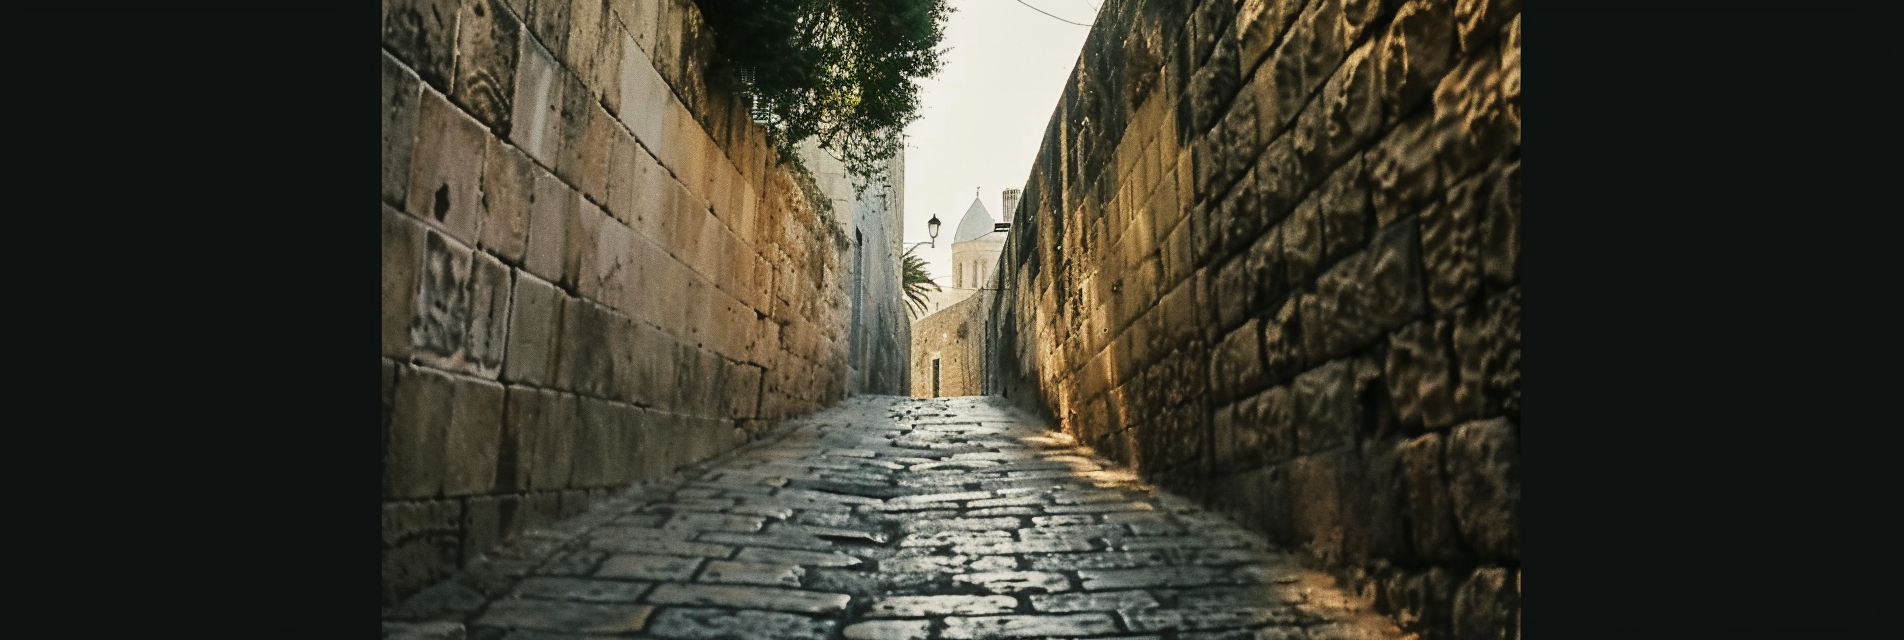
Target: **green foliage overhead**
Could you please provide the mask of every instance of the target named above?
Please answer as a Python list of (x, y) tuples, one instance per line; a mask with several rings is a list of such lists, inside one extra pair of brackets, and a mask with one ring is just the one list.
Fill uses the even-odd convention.
[(902, 288), (910, 315), (915, 318), (927, 312), (927, 291), (940, 291), (940, 288), (930, 276), (923, 259), (908, 249), (902, 260)]
[(861, 176), (883, 176), (884, 162), (903, 148), (899, 132), (919, 114), (919, 90), (915, 80), (935, 74), (941, 67), (944, 51), (938, 48), (950, 10), (943, 0), (695, 0), (715, 34), (717, 54), (712, 75), (756, 98), (755, 118), (763, 121), (778, 147), (790, 156), (793, 145), (811, 137), (844, 155), (848, 169)]

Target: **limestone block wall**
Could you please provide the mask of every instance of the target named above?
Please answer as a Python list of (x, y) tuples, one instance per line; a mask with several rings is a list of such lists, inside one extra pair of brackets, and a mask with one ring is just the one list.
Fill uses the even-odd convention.
[(989, 292), (980, 292), (913, 322), (911, 333), (911, 374), (910, 395), (914, 397), (935, 397), (933, 382), (933, 360), (939, 360), (939, 384), (936, 397), (979, 395), (985, 393), (981, 376), (990, 343), (985, 339), (986, 319), (982, 312), (994, 306), (995, 297)]
[(1000, 271), (1004, 297), (987, 310), (985, 388), (1055, 417), (1066, 431), (1172, 488), (1197, 496), (1295, 547), (1424, 637), (1519, 636), (1520, 18), (1515, 0), (1108, 0), (1055, 112), (1026, 187)]
[(702, 83), (713, 37), (687, 0), (387, 0), (382, 12), (382, 595), (387, 604), (429, 584), (511, 533), (579, 511), (608, 488), (659, 476), (734, 447), (769, 421), (822, 407), (846, 394), (851, 234), (809, 176), (785, 168), (735, 98)]

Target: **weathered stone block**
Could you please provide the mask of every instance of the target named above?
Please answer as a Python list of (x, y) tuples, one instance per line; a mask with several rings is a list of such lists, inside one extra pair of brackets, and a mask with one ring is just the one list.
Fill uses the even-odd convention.
[(1278, 227), (1281, 237), (1282, 261), (1290, 289), (1303, 288), (1313, 282), (1320, 270), (1323, 241), (1318, 197), (1312, 196), (1302, 201)]
[(439, 93), (427, 90), (421, 93), (417, 137), (413, 153), (405, 210), (467, 244), (476, 243), (485, 210), (482, 194), (482, 173), (488, 135), (479, 123), (465, 115)]
[(1399, 422), (1408, 427), (1441, 430), (1450, 427), (1456, 418), (1455, 385), (1454, 369), (1450, 357), (1451, 324), (1442, 320), (1423, 320), (1394, 333), (1390, 338), (1385, 368), (1389, 389)]
[(452, 411), (445, 439), (445, 466), (443, 491), (447, 495), (466, 495), (489, 492), (493, 489), (504, 414), (504, 390), (501, 385), (484, 380), (456, 378)]
[(457, 0), (387, 0), (382, 27), (382, 43), (396, 58), (414, 69), (421, 79), (439, 91), (448, 92), (452, 87), (457, 10)]
[(1190, 79), (1189, 99), (1192, 133), (1201, 134), (1210, 130), (1224, 114), (1240, 86), (1240, 78), (1238, 73), (1236, 41), (1233, 33), (1227, 33), (1218, 38), (1210, 58)]
[(1378, 229), (1388, 227), (1416, 212), (1423, 206), (1438, 199), (1442, 190), (1442, 178), (1436, 161), (1433, 122), (1424, 112), (1396, 126), (1367, 156), (1371, 201), (1376, 213)]
[(1403, 517), (1406, 495), (1405, 476), (1401, 462), (1401, 440), (1397, 438), (1362, 443), (1349, 465), (1343, 503), (1345, 530), (1345, 556), (1351, 565), (1368, 566), (1402, 556), (1408, 544)]
[(1323, 365), (1295, 377), (1292, 388), (1296, 398), (1297, 417), (1296, 422), (1298, 454), (1308, 454), (1334, 450), (1352, 444), (1360, 423), (1360, 409), (1349, 362), (1340, 360)]
[[(591, 136), (590, 120), (600, 108), (582, 82), (570, 73), (558, 73), (554, 81), (562, 84), (556, 117), (558, 134), (553, 149), (553, 171), (566, 183), (579, 189), (585, 188), (583, 172), (586, 168)], [(600, 192), (591, 190), (590, 195)]]
[(1481, 269), (1488, 282), (1497, 286), (1505, 286), (1518, 282), (1520, 261), (1520, 161), (1502, 165), (1492, 176), (1481, 221), (1479, 244)]
[(1520, 13), (1520, 0), (1456, 0), (1454, 8), (1454, 14), (1461, 52), (1471, 53), (1481, 47), (1484, 41), (1495, 36), (1502, 28), (1518, 18)]
[(1407, 509), (1406, 516), (1412, 534), (1410, 542), (1416, 556), (1435, 564), (1452, 564), (1462, 561), (1467, 555), (1461, 544), (1448, 491), (1443, 461), (1444, 439), (1440, 433), (1429, 433), (1403, 444), (1401, 456), (1406, 478)]
[(1506, 640), (1514, 630), (1513, 619), (1518, 610), (1514, 589), (1506, 569), (1499, 567), (1482, 567), (1475, 570), (1454, 592), (1452, 617), (1453, 637), (1462, 640)]
[(527, 27), (540, 42), (552, 51), (565, 53), (568, 49), (568, 42), (573, 4), (579, 0), (527, 0), (528, 8), (524, 17)]
[(586, 198), (597, 204), (608, 202), (606, 186), (609, 169), (611, 143), (616, 134), (623, 134), (612, 115), (608, 114), (599, 104), (590, 103), (584, 114), (584, 129), (577, 158), (578, 165), (574, 171), (576, 182)]
[(561, 306), (559, 291), (551, 284), (526, 273), (519, 273), (515, 279), (513, 301), (510, 311), (507, 341), (507, 355), (501, 378), (511, 382), (526, 382), (538, 385), (547, 385), (552, 381), (551, 368)]
[(382, 208), (382, 314), (381, 349), (383, 356), (406, 360), (412, 345), (410, 331), (418, 310), (417, 300), (420, 274), (424, 269), (428, 231), (419, 221), (384, 204)]
[(597, 64), (604, 32), (603, 26), (606, 4), (603, 0), (570, 0), (570, 4), (566, 50), (561, 57), (580, 79), (591, 80), (596, 77)]
[(1345, 259), (1318, 278), (1314, 297), (1305, 297), (1300, 309), (1304, 349), (1309, 362), (1325, 361), (1357, 349), (1420, 314), (1425, 306), (1422, 293), (1418, 233), (1412, 221), (1380, 231), (1367, 250)]
[(556, 387), (562, 389), (599, 397), (606, 395), (606, 386), (613, 372), (613, 354), (601, 347), (609, 341), (612, 321), (611, 315), (606, 309), (584, 299), (563, 297), (562, 301), (561, 330), (558, 349)]
[(459, 563), (466, 564), (477, 559), (501, 541), (504, 535), (500, 502), (496, 496), (476, 496), (464, 499), (464, 506), (460, 527), (463, 533), (464, 541)]
[(583, 296), (602, 302), (600, 284), (600, 279), (596, 277), (602, 256), (600, 250), (603, 239), (602, 228), (609, 218), (596, 204), (585, 199), (578, 203), (574, 215), (567, 218), (567, 229), (562, 233), (565, 240), (561, 282), (564, 287), (572, 289)]
[(1490, 298), (1478, 308), (1465, 308), (1456, 314), (1453, 333), (1454, 352), (1459, 378), (1454, 394), (1455, 403), (1465, 416), (1478, 417), (1507, 414), (1518, 418), (1520, 343), (1520, 314), (1519, 287)]
[(1239, 66), (1246, 73), (1256, 67), (1278, 42), (1291, 22), (1303, 7), (1304, 3), (1284, 0), (1241, 0), (1234, 23), (1239, 43)]
[[(567, 84), (560, 81), (563, 71), (550, 52), (533, 39), (523, 42), (518, 67), (516, 72), (509, 139), (545, 168), (556, 166), (556, 150), (561, 138), (561, 106), (564, 102), (563, 92)], [(558, 2), (538, 3), (538, 6), (563, 3)]]
[(537, 390), (538, 398), (532, 415), (526, 410), (519, 425), (533, 429), (530, 436), (531, 452), (528, 474), (531, 489), (539, 491), (567, 487), (572, 476), (580, 421), (578, 396), (546, 390)]
[(1289, 463), (1289, 487), (1296, 545), (1304, 549), (1324, 566), (1335, 566), (1340, 563), (1344, 533), (1340, 507), (1342, 501), (1340, 476), (1343, 469), (1343, 456), (1340, 451), (1298, 457)]
[(514, 78), (522, 29), (516, 18), (503, 10), (499, 0), (464, 0), (461, 4), (458, 20), (455, 67), (455, 85), (449, 93), (449, 98), (499, 135), (507, 135), (513, 110)]
[(531, 198), (529, 228), (524, 266), (530, 272), (546, 280), (553, 282), (562, 280), (569, 240), (567, 236), (573, 220), (578, 216), (582, 203), (580, 195), (547, 171), (537, 168), (534, 172), (534, 190)]
[(455, 370), (462, 369), (465, 363), (463, 350), (467, 344), (470, 308), (469, 301), (472, 251), (432, 230), (427, 233), (425, 254), (416, 297), (416, 308), (409, 327), (409, 338), (414, 352), (423, 362), (446, 369)]
[(472, 261), (469, 327), (467, 333), (466, 357), (474, 372), (484, 377), (494, 378), (503, 366), (509, 323), (513, 283), (511, 269), (485, 252), (472, 252)]
[(1292, 378), (1306, 366), (1301, 334), (1299, 329), (1301, 316), (1300, 309), (1303, 301), (1310, 300), (1313, 296), (1290, 296), (1283, 302), (1274, 315), (1267, 317), (1263, 323), (1263, 344), (1265, 359), (1265, 374), (1271, 384), (1279, 384)]
[(382, 164), (381, 197), (383, 202), (400, 208), (405, 206), (408, 195), (414, 145), (419, 114), (420, 82), (411, 70), (385, 52), (381, 55), (382, 65), (382, 109), (381, 124)]
[(1438, 83), (1433, 94), (1433, 114), (1438, 148), (1436, 158), (1443, 174), (1449, 179), (1470, 174), (1507, 155), (1510, 132), (1501, 91), (1501, 65), (1498, 52), (1491, 43), (1487, 47), (1464, 60)]
[(483, 197), (485, 213), (479, 245), (512, 264), (521, 264), (524, 260), (534, 188), (534, 167), (528, 157), (499, 138), (487, 140), (483, 179)]
[(433, 369), (405, 366), (400, 369), (397, 376), (388, 442), (384, 443), (385, 477), (385, 496), (389, 498), (426, 498), (438, 495), (442, 488), (446, 464), (444, 454), (454, 407), (454, 383), (449, 376)]
[(1263, 217), (1262, 222), (1265, 227), (1277, 223), (1292, 211), (1304, 193), (1309, 178), (1295, 154), (1293, 136), (1285, 135), (1271, 142), (1265, 149), (1254, 172)]
[(1455, 428), (1448, 442), (1447, 459), (1450, 495), (1456, 520), (1466, 541), (1483, 560), (1502, 562), (1519, 561), (1519, 515), (1520, 493), (1518, 440), (1515, 427), (1503, 417), (1490, 420), (1467, 423)]
[(1371, 42), (1351, 52), (1325, 86), (1320, 96), (1321, 108), (1320, 118), (1323, 134), (1322, 168), (1332, 168), (1360, 150), (1380, 131), (1383, 115), (1382, 96), (1377, 86), (1378, 76), (1374, 54), (1375, 45)]
[(607, 401), (581, 395), (577, 400), (578, 409), (574, 426), (575, 443), (571, 473), (568, 484), (572, 487), (587, 488), (607, 485), (606, 472), (612, 442), (611, 407)]
[(1319, 264), (1325, 268), (1360, 248), (1367, 242), (1374, 220), (1366, 179), (1364, 155), (1357, 155), (1349, 160), (1323, 181), (1318, 190), (1318, 205), (1321, 217), (1322, 246)]
[(1246, 427), (1239, 429), (1236, 447), (1240, 458), (1246, 459), (1242, 466), (1249, 467), (1280, 464), (1294, 457), (1296, 453), (1297, 433), (1295, 399), (1288, 386), (1278, 386), (1267, 390), (1251, 398), (1244, 407), (1247, 411), (1239, 414), (1239, 419)]
[(459, 558), (461, 505), (454, 501), (426, 501), (422, 502), (385, 502), (382, 506), (382, 603), (388, 606), (426, 586), (441, 580), (455, 570)]
[(1377, 63), (1381, 89), (1386, 107), (1384, 122), (1394, 124), (1412, 111), (1453, 65), (1456, 33), (1451, 0), (1412, 0), (1399, 7), (1378, 44)]
[(1457, 581), (1444, 568), (1436, 566), (1420, 572), (1392, 574), (1388, 579), (1392, 585), (1388, 589), (1396, 621), (1403, 629), (1422, 633), (1424, 637), (1446, 637), (1450, 629), (1450, 616)]

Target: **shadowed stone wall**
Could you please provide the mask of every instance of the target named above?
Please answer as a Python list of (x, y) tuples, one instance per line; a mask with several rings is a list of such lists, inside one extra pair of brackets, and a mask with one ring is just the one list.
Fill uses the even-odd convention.
[[(833, 213), (811, 177), (785, 169), (736, 99), (701, 82), (713, 40), (695, 8), (684, 0), (386, 0), (382, 16), (382, 485), (383, 597), (386, 604), (434, 581), (514, 532), (581, 511), (608, 488), (658, 476), (732, 448), (772, 420), (820, 408), (847, 393), (852, 236), (844, 211)], [(905, 346), (903, 332), (871, 336), (894, 352)], [(904, 381), (903, 358), (892, 358), (890, 377)]]
[(1105, 4), (1055, 112), (1024, 192), (998, 276), (1003, 298), (981, 301), (985, 390), (1047, 413), (1086, 443), (1295, 547), (1424, 637), (1518, 637), (1519, 597), (1519, 8), (1514, 0), (1111, 0)]

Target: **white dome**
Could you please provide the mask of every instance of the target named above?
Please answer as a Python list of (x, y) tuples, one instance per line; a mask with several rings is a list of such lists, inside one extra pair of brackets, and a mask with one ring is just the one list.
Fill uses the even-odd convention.
[(994, 232), (995, 222), (977, 197), (966, 211), (958, 225), (953, 239), (955, 243), (973, 240), (990, 233)]

